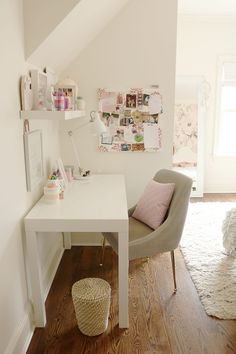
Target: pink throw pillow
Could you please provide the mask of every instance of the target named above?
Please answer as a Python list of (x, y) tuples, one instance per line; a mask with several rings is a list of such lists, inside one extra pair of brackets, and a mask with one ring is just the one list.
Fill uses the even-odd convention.
[(173, 183), (161, 183), (151, 180), (146, 187), (143, 194), (138, 202), (136, 207), (132, 216), (138, 220), (146, 224), (153, 229), (157, 229), (159, 225), (163, 222), (174, 192), (175, 184)]

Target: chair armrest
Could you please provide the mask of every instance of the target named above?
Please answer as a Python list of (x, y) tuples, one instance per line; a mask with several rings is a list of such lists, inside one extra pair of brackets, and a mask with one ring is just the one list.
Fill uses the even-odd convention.
[(179, 237), (178, 233), (175, 233), (175, 225), (171, 223), (168, 218), (164, 223), (160, 225), (157, 229), (152, 232), (144, 237), (139, 238), (130, 242), (129, 245), (129, 260), (151, 256), (155, 255), (158, 253), (174, 250), (177, 246), (179, 241)]
[(136, 203), (133, 207), (129, 208), (128, 212), (128, 216), (131, 217), (135, 209), (137, 204)]

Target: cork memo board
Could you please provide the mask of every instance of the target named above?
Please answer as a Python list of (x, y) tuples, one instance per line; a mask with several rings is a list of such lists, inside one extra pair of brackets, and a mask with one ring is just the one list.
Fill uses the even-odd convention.
[(100, 118), (103, 121), (107, 128), (107, 132), (100, 135), (99, 151), (104, 152), (155, 152), (161, 149), (161, 131), (159, 123), (161, 113), (163, 112), (162, 101), (162, 97), (160, 93), (157, 89), (148, 89), (137, 88), (124, 91), (119, 91), (103, 89), (99, 89), (98, 92), (99, 110)]

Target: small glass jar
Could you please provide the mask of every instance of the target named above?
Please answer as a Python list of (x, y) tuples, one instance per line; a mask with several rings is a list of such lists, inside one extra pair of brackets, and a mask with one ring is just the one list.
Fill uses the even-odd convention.
[(77, 105), (77, 109), (80, 110), (85, 110), (86, 105), (85, 101), (82, 97), (78, 96), (76, 101)]

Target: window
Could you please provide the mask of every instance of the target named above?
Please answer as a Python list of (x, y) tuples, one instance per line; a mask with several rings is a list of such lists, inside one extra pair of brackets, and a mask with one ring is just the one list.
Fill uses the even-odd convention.
[(218, 98), (217, 96), (218, 104), (217, 102), (218, 107), (217, 111), (218, 121), (216, 143), (216, 153), (219, 155), (236, 155), (236, 58), (233, 60), (226, 60), (222, 58), (220, 65), (218, 84)]

